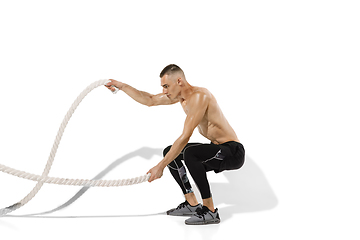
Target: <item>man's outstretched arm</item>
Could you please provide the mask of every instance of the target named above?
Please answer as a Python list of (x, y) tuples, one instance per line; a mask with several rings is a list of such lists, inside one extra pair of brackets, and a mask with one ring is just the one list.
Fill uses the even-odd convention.
[(139, 103), (147, 106), (168, 105), (173, 104), (178, 102), (178, 100), (170, 100), (166, 95), (162, 93), (155, 95), (153, 95), (149, 93), (137, 90), (129, 85), (112, 79), (110, 79), (110, 82), (105, 86), (112, 91), (116, 90), (111, 86), (114, 86), (126, 93), (126, 94)]

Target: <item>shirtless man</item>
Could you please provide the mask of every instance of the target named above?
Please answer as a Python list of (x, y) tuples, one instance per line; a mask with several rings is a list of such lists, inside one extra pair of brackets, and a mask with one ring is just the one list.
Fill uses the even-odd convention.
[[(124, 83), (112, 80), (105, 86), (112, 91), (115, 91), (114, 86), (123, 91), (136, 101), (147, 106), (168, 105), (180, 102), (181, 106), (187, 115), (182, 133), (172, 146), (167, 147), (164, 151), (164, 158), (154, 167), (147, 172), (152, 174), (148, 182), (151, 182), (162, 177), (164, 168), (167, 166), (182, 190), (184, 194), (186, 201), (182, 203), (176, 208), (169, 210), (166, 214), (176, 216), (192, 216), (184, 222), (191, 225), (197, 225), (219, 223), (220, 219), (218, 209), (215, 209), (206, 174), (209, 170), (217, 173), (227, 170), (239, 169), (244, 164), (244, 159), (245, 151), (236, 134), (226, 119), (217, 103), (216, 99), (207, 89), (190, 85), (187, 81), (181, 68), (176, 65), (172, 64), (165, 67), (160, 74), (161, 82), (163, 89), (163, 93), (153, 95), (146, 92), (140, 91)], [(200, 191), (203, 201), (203, 206), (198, 202), (187, 177), (185, 168), (182, 162), (183, 160), (186, 166)], [(212, 142), (210, 144), (188, 143), (191, 136), (196, 127), (202, 135)]]

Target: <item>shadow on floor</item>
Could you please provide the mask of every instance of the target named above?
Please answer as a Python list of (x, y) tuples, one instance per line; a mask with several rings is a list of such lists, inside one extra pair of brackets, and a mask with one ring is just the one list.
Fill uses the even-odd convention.
[[(220, 210), (222, 221), (229, 219), (235, 214), (268, 210), (276, 207), (278, 203), (277, 198), (274, 193), (264, 174), (261, 170), (250, 157), (246, 156), (246, 160), (244, 165), (241, 169), (234, 171), (225, 171), (218, 174), (224, 174), (228, 181), (228, 183), (212, 183), (211, 188), (217, 205), (218, 204), (227, 204), (223, 207)], [(79, 199), (84, 194), (89, 190), (89, 187), (83, 187), (72, 197), (60, 206), (51, 210), (39, 213), (24, 215), (6, 215), (2, 217), (17, 217), (40, 218), (90, 218), (133, 217), (161, 215), (166, 213), (159, 213), (144, 215), (131, 215), (97, 216), (42, 216), (44, 215), (53, 213), (61, 210), (69, 206)], [(127, 154), (115, 161), (93, 178), (93, 180), (101, 179), (114, 169), (124, 162), (135, 157), (141, 157), (150, 160), (154, 155), (161, 157), (162, 155), (162, 149), (157, 149), (146, 147), (142, 147), (142, 148)]]
[(214, 183), (210, 185), (214, 196), (214, 200), (218, 205), (224, 204), (227, 206), (220, 209), (220, 214), (222, 218), (222, 221), (230, 218), (235, 214), (268, 210), (275, 208), (278, 204), (278, 200), (276, 196), (262, 171), (252, 159), (248, 156), (246, 156), (245, 164), (241, 169), (234, 171), (224, 171), (223, 173), (229, 183)]

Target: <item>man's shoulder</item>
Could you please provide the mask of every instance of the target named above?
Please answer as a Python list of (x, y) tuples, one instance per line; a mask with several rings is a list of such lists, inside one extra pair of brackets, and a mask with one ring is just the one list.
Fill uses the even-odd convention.
[(202, 87), (196, 87), (196, 88), (193, 94), (194, 96), (203, 97), (212, 97), (212, 96), (211, 92), (207, 89)]
[(190, 98), (189, 97), (188, 104), (195, 106), (202, 105), (204, 104), (208, 105), (211, 100), (213, 97), (211, 93), (205, 88), (203, 88), (197, 87)]

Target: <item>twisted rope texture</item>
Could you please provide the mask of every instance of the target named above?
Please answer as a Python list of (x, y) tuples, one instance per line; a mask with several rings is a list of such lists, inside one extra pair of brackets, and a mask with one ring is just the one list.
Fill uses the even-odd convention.
[(85, 97), (89, 93), (94, 89), (100, 86), (107, 84), (109, 81), (108, 79), (104, 79), (95, 82), (89, 85), (77, 98), (72, 105), (68, 111), (61, 124), (51, 150), (47, 163), (43, 172), (41, 176), (28, 173), (14, 169), (8, 167), (0, 164), (0, 171), (19, 177), (24, 178), (30, 180), (37, 181), (36, 185), (29, 194), (25, 196), (22, 200), (17, 203), (5, 208), (0, 209), (0, 216), (4, 215), (16, 210), (21, 207), (28, 203), (38, 192), (40, 190), (44, 183), (48, 183), (65, 185), (99, 187), (105, 187), (120, 186), (137, 184), (148, 180), (150, 176), (149, 174), (139, 177), (130, 179), (120, 180), (94, 180), (72, 179), (64, 179), (58, 178), (48, 177), (49, 172), (53, 163), (55, 156), (63, 134), (66, 127), (72, 115), (80, 103)]
[(67, 185), (75, 186), (94, 187), (114, 187), (132, 185), (141, 183), (147, 181), (149, 178), (150, 174), (144, 175), (140, 177), (118, 180), (99, 180), (77, 179), (73, 179), (49, 177), (42, 178), (41, 176), (14, 169), (0, 164), (0, 171), (21, 178), (34, 181), (46, 183), (50, 184)]

